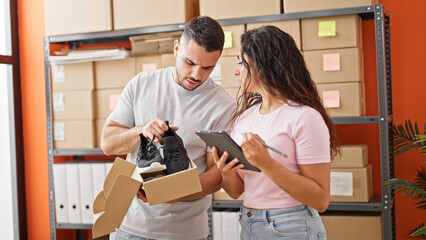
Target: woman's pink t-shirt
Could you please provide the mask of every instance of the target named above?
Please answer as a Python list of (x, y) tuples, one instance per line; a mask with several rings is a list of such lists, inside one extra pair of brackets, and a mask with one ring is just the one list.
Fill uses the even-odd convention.
[[(261, 114), (259, 111), (261, 104), (256, 104), (242, 114), (235, 124), (231, 132), (231, 136), (240, 146), (243, 138), (241, 133), (250, 132), (257, 134), (264, 140), (266, 144), (287, 154), (288, 159), (270, 150), (268, 151), (273, 159), (293, 172), (301, 174), (298, 165), (305, 164), (330, 163), (330, 152), (329, 131), (322, 117), (319, 112), (312, 108), (294, 103), (290, 102), (267, 114)], [(272, 181), (266, 174), (247, 170), (238, 170), (238, 173), (244, 182), (244, 206), (251, 208), (263, 209), (287, 208), (303, 204), (293, 198)]]

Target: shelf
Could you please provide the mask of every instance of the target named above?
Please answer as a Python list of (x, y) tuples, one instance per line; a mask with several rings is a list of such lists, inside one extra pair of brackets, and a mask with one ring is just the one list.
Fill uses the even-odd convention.
[[(329, 206), (327, 210), (328, 211), (345, 211), (368, 212), (382, 212), (383, 210), (383, 205), (380, 201), (380, 196), (373, 196), (373, 198), (367, 203), (361, 203), (339, 202), (330, 202)], [(242, 205), (242, 201), (225, 201), (213, 200), (212, 204), (213, 208), (218, 208), (225, 209), (230, 208), (239, 209)]]
[(361, 117), (333, 117), (331, 118), (334, 124), (367, 124), (378, 123), (379, 121), (379, 117), (377, 116), (363, 116)]
[(92, 155), (105, 155), (103, 151), (99, 148), (95, 148), (91, 149), (54, 149), (53, 151), (53, 155), (56, 156), (73, 156)]
[[(87, 40), (86, 44), (93, 43), (98, 43), (118, 41), (128, 41), (129, 36), (164, 32), (181, 31), (184, 29), (185, 23), (180, 24), (154, 26), (121, 30), (98, 32), (75, 34), (51, 36), (47, 37), (50, 43), (63, 43), (75, 41), (83, 42)], [(287, 13), (272, 15), (251, 17), (230, 19), (218, 20), (221, 25), (230, 25), (252, 23), (276, 21), (320, 17), (355, 14), (359, 14), (362, 19), (374, 19), (374, 8), (380, 5), (373, 6), (367, 6), (326, 10), (306, 12)]]
[(63, 223), (57, 223), (56, 226), (57, 229), (92, 229), (92, 224), (79, 224)]

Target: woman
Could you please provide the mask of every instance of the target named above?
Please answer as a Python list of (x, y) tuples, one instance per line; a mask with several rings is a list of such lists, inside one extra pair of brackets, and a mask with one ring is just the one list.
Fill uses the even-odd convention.
[[(244, 170), (236, 158), (226, 165), (227, 152), (218, 157), (217, 150), (213, 148), (214, 161), (222, 174), (222, 186), (231, 197), (237, 198), (244, 192), (245, 196), (240, 213), (241, 239), (306, 239), (326, 239), (325, 230), (318, 213), (326, 210), (329, 204), (330, 184), (330, 159), (338, 153), (338, 145), (332, 122), (327, 114), (301, 54), (291, 36), (273, 26), (267, 26), (245, 32), (241, 38), (241, 51), (235, 73), (239, 78), (243, 95), (238, 100), (238, 109), (233, 118), (231, 137), (240, 144), (244, 155), (250, 163), (259, 168), (261, 172)], [(260, 141), (287, 154), (287, 158), (265, 148)]]

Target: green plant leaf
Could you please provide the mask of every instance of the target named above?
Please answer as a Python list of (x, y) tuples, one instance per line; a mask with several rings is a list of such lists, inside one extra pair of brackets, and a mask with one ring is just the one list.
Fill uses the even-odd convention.
[(422, 224), (418, 226), (418, 227), (411, 231), (410, 232), (410, 238), (417, 238), (426, 239), (426, 226), (425, 228), (424, 223), (422, 223)]
[(422, 188), (421, 188), (411, 181), (394, 178), (385, 182), (385, 186), (386, 184), (390, 189), (394, 189), (395, 193), (400, 192), (402, 192), (402, 195), (406, 195), (407, 197), (412, 196), (416, 199), (426, 198), (426, 191)]

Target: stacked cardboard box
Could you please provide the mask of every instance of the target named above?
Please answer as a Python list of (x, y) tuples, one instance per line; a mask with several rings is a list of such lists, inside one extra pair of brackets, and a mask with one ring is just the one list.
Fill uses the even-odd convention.
[(156, 1), (148, 0), (129, 0), (125, 1), (119, 0), (113, 0), (113, 9), (114, 29), (118, 30), (123, 29), (137, 28), (151, 26), (175, 24), (182, 24), (194, 17), (199, 15), (198, 0), (154, 0)]
[(343, 239), (348, 240), (383, 240), (382, 229), (382, 221), (381, 216), (373, 215), (358, 215), (336, 214), (328, 214), (326, 215), (322, 215), (321, 218), (323, 222), (326, 229), (327, 235), (327, 240), (339, 240)]
[(94, 135), (94, 104), (93, 97), (94, 83), (93, 62), (84, 62), (86, 63), (63, 64), (52, 65), (52, 87), (53, 91), (52, 96), (53, 109), (54, 145), (54, 149), (92, 148), (95, 146)]
[(372, 195), (372, 168), (371, 164), (368, 164), (368, 152), (366, 145), (344, 145), (342, 148), (342, 153), (340, 157), (331, 161), (330, 186), (330, 202), (368, 202)]
[(283, 0), (284, 13), (288, 13), (308, 11), (313, 11), (331, 9), (342, 8), (355, 7), (371, 5), (378, 4), (379, 0), (343, 0), (345, 1), (337, 0)]
[(126, 58), (126, 59), (103, 61), (99, 61), (95, 62), (95, 88), (95, 118), (96, 140), (96, 147), (100, 147), (100, 140), (103, 127), (105, 123), (106, 119), (118, 103), (122, 91), (126, 85), (136, 74), (136, 58)]
[(345, 15), (341, 16), (337, 16), (306, 19), (302, 19), (302, 48), (306, 63), (318, 88), (320, 94), (329, 113), (333, 117), (361, 116), (365, 115), (365, 107), (363, 75), (363, 61), (361, 31), (361, 18), (357, 15)]
[(171, 53), (173, 52), (174, 41), (179, 39), (182, 33), (181, 31), (176, 31), (173, 32), (149, 34), (134, 36), (129, 37), (132, 47), (132, 56), (136, 56), (152, 54)]

